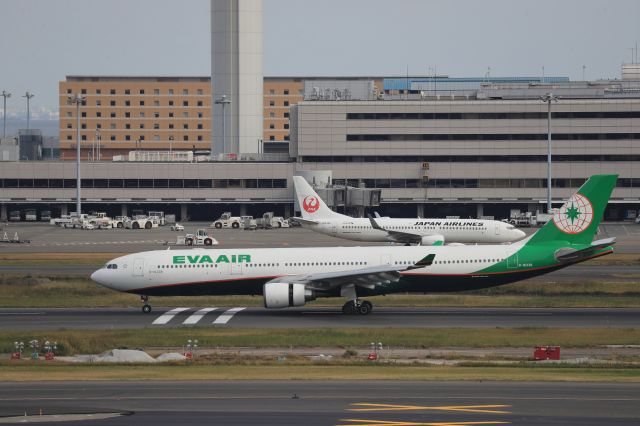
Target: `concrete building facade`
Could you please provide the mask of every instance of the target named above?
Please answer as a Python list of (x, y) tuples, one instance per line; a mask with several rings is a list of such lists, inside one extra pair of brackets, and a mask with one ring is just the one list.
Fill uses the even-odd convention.
[[(177, 163), (124, 162), (120, 163), (90, 163), (83, 168), (84, 204), (120, 209), (137, 205), (157, 205), (166, 209), (177, 209), (211, 218), (220, 208), (240, 212), (265, 206), (265, 210), (291, 210), (293, 205), (292, 175), (302, 170), (331, 170), (334, 183), (355, 186), (361, 183), (383, 190), (379, 213), (397, 216), (482, 216), (507, 217), (511, 208), (533, 211), (546, 209), (547, 104), (540, 100), (540, 94), (559, 93), (558, 102), (552, 104), (553, 201), (558, 203), (594, 173), (618, 173), (620, 177), (606, 213), (609, 220), (634, 217), (640, 207), (640, 80), (613, 80), (592, 82), (524, 83), (482, 83), (464, 95), (440, 96), (436, 93), (390, 93), (389, 97), (368, 101), (299, 101), (296, 106), (289, 105), (290, 159), (273, 160), (258, 156), (229, 161)], [(75, 165), (69, 162), (6, 162), (0, 170), (0, 203), (7, 208), (31, 205), (61, 206), (74, 203)], [(300, 92), (279, 95), (274, 85), (274, 92), (267, 91), (264, 97), (301, 96)]]

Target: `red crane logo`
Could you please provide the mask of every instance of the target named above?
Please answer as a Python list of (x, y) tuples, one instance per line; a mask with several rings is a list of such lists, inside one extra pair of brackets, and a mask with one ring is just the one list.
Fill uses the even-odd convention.
[(305, 211), (309, 213), (313, 213), (317, 211), (320, 207), (320, 203), (317, 197), (313, 196), (308, 196), (304, 198), (302, 207)]

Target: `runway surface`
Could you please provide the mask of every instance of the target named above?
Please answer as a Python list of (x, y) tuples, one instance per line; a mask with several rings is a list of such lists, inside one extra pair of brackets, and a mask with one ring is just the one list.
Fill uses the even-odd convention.
[(50, 308), (14, 309), (0, 308), (0, 330), (8, 331), (27, 330), (148, 328), (176, 327), (285, 328), (322, 328), (371, 327), (375, 328), (406, 327), (440, 328), (449, 327), (471, 328), (480, 327), (556, 327), (569, 328), (608, 327), (627, 328), (640, 327), (640, 309), (575, 308), (527, 309), (501, 308), (374, 308), (373, 313), (367, 316), (345, 315), (340, 312), (340, 306), (334, 308), (318, 308), (308, 307), (283, 310), (269, 310), (262, 308), (224, 307), (209, 307), (155, 308), (151, 314), (143, 314), (139, 309), (127, 308), (54, 309)]
[(398, 426), (500, 424), (529, 425), (636, 425), (640, 414), (640, 385), (604, 383), (413, 382), (383, 381), (238, 381), (148, 382), (66, 382), (10, 383), (0, 387), (0, 416), (43, 414), (106, 412), (126, 414), (109, 419), (85, 421), (80, 424), (111, 425), (119, 426), (144, 424), (165, 425), (183, 424), (198, 425), (237, 425), (244, 424), (279, 425), (371, 425), (382, 424)]

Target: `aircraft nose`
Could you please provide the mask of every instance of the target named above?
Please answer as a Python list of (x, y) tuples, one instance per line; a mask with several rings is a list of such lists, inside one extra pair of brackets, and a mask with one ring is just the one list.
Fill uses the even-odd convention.
[(526, 235), (526, 233), (524, 231), (517, 229), (516, 228), (515, 232), (518, 239), (518, 240), (523, 239)]
[(90, 277), (93, 281), (99, 284), (104, 285), (104, 279), (103, 281), (104, 273), (102, 270), (103, 269), (100, 269), (93, 272)]

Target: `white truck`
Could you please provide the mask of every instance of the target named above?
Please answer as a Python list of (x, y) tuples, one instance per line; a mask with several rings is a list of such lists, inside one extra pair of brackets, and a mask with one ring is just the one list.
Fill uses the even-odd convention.
[(232, 212), (224, 212), (219, 219), (213, 222), (210, 226), (211, 227), (219, 229), (226, 228), (232, 228), (236, 229), (241, 227), (244, 222), (248, 218), (252, 219), (252, 216), (232, 216)]
[(535, 214), (531, 212), (520, 212), (520, 210), (512, 209), (510, 213), (510, 218), (504, 221), (518, 227), (526, 227), (541, 226), (543, 225), (553, 218), (554, 213), (557, 209), (552, 209), (551, 213), (544, 213), (540, 211), (536, 211)]
[(37, 211), (34, 209), (26, 209), (25, 212), (25, 220), (28, 221), (37, 221)]
[(113, 220), (104, 212), (93, 212), (88, 219), (90, 223), (95, 227), (93, 228), (101, 229), (114, 228)]
[(124, 228), (129, 229), (150, 229), (158, 227), (158, 222), (156, 218), (152, 218), (145, 216), (135, 216), (129, 219), (124, 222)]
[(187, 234), (183, 236), (178, 236), (176, 242), (177, 245), (185, 245), (189, 246), (198, 245), (210, 246), (219, 244), (217, 240), (211, 236), (210, 237), (205, 229), (198, 229), (195, 234)]
[(255, 224), (257, 228), (267, 229), (274, 228), (288, 228), (290, 225), (288, 220), (283, 217), (278, 216), (274, 216), (274, 212), (265, 212), (262, 218), (255, 219)]
[(148, 213), (148, 217), (151, 218), (155, 218), (158, 223), (159, 226), (165, 226), (166, 224), (165, 216), (163, 211), (149, 211)]

